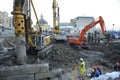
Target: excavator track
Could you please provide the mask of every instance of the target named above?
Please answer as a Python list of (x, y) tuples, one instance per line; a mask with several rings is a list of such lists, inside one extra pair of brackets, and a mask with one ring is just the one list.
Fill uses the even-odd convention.
[(43, 58), (45, 58), (52, 49), (54, 45), (48, 45), (48, 46), (39, 51), (38, 50), (37, 57), (38, 57), (42, 59)]
[(88, 45), (80, 45), (70, 44), (71, 47), (75, 49), (79, 50), (83, 49), (88, 50), (90, 49)]
[(51, 44), (39, 50), (31, 49), (30, 48), (27, 52), (27, 63), (31, 63), (32, 64), (37, 62), (38, 64), (37, 60), (39, 59), (43, 59), (48, 56), (49, 52), (52, 50), (53, 46), (53, 44), (52, 46)]

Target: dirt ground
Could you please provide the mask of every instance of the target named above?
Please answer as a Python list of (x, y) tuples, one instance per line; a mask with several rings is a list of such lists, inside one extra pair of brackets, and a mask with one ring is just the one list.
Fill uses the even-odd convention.
[[(115, 63), (115, 62), (119, 61), (120, 63), (120, 43), (101, 44), (92, 44), (88, 45), (89, 47), (89, 49), (87, 50), (79, 48), (77, 48), (73, 46), (70, 46), (67, 42), (65, 43), (57, 43), (52, 45), (54, 45), (52, 49), (46, 56), (47, 57), (42, 58), (41, 61), (44, 62), (48, 62), (50, 66), (50, 69), (58, 68), (62, 68), (65, 75), (63, 75), (64, 80), (72, 80), (70, 79), (74, 80), (74, 79), (72, 79), (75, 75), (73, 74), (75, 70), (73, 69), (75, 68), (74, 66), (75, 64), (80, 62), (79, 58), (81, 58), (81, 57), (85, 60), (86, 66), (86, 74), (90, 73), (93, 66), (98, 65), (101, 67), (102, 73), (110, 72), (113, 71), (113, 67)], [(0, 64), (1, 64), (0, 66), (11, 66), (15, 63), (15, 59), (17, 59), (13, 56), (5, 56), (7, 55), (5, 54), (0, 53)], [(13, 46), (14, 48), (14, 40), (13, 42), (9, 37), (7, 41), (7, 39), (5, 40), (4, 41), (3, 45), (8, 46)], [(76, 77), (79, 77), (79, 69), (77, 69), (77, 72)], [(11, 55), (16, 54), (13, 52), (9, 52), (9, 55)], [(6, 43), (10, 41), (11, 40), (11, 43)], [(89, 78), (85, 79), (88, 80), (89, 80)], [(76, 80), (78, 80), (78, 78), (75, 79)], [(4, 57), (2, 56), (5, 55)]]
[[(113, 64), (117, 61), (120, 61), (119, 57), (120, 55), (119, 56), (120, 50), (119, 51), (120, 47), (119, 45), (120, 45), (120, 44), (112, 44), (107, 45), (101, 44), (94, 44), (90, 45), (89, 44), (90, 48), (89, 50), (79, 49), (77, 49), (69, 45), (69, 44), (60, 43), (58, 44), (54, 44), (54, 46), (51, 52), (47, 55), (45, 59), (42, 59), (48, 61), (50, 64), (52, 68), (52, 66), (57, 67), (67, 67), (72, 66), (77, 62), (79, 62), (79, 58), (81, 57), (85, 59), (84, 60), (87, 62), (85, 63), (90, 63), (91, 65), (91, 67), (95, 65), (101, 65), (106, 66), (110, 68), (113, 67), (109, 65), (115, 65)], [(115, 52), (116, 54), (116, 55), (114, 54)]]
[[(119, 51), (120, 47), (119, 44), (93, 44), (89, 45), (90, 49), (88, 50), (81, 49), (70, 46), (68, 43), (61, 43), (57, 44), (54, 44), (54, 46), (52, 50), (47, 56), (45, 59), (42, 60), (49, 62), (51, 68), (62, 68), (67, 72), (71, 73), (71, 78), (74, 78), (72, 77), (73, 75), (75, 66), (74, 68), (74, 66), (75, 64), (80, 62), (79, 59), (81, 57), (85, 60), (86, 66), (86, 74), (92, 73), (91, 72), (91, 71), (93, 67), (93, 66), (98, 65), (101, 67), (101, 70), (103, 74), (107, 72), (109, 72), (113, 71), (113, 69), (115, 62), (120, 61), (120, 49)], [(79, 71), (78, 69), (76, 76), (79, 77)], [(86, 80), (88, 80), (91, 78), (87, 77)], [(64, 80), (68, 80), (70, 79), (66, 79)], [(79, 78), (74, 79), (76, 80)]]

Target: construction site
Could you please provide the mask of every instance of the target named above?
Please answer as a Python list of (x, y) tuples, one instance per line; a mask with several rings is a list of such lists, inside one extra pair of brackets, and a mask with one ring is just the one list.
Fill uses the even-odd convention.
[[(53, 10), (53, 27), (50, 31), (46, 28), (42, 28), (47, 26), (42, 24), (38, 19), (37, 15), (37, 11), (35, 10), (34, 3), (30, 0), (14, 0), (13, 3), (13, 11), (10, 12), (13, 16), (13, 23), (14, 29), (12, 34), (6, 35), (2, 33), (7, 29), (0, 28), (0, 76), (0, 80), (116, 80), (120, 80), (120, 69), (117, 71), (114, 70), (115, 63), (118, 62), (120, 63), (120, 38), (113, 38), (113, 35), (112, 35), (106, 30), (104, 18), (102, 16), (98, 16), (98, 18), (93, 20), (93, 19), (84, 26), (83, 27), (80, 31), (73, 31), (75, 33), (71, 33), (73, 29), (70, 31), (65, 33), (64, 30), (60, 30), (60, 21), (59, 8), (58, 4), (56, 0), (53, 0), (52, 8)], [(90, 77), (94, 66), (99, 66), (101, 70), (102, 74), (98, 77)], [(36, 23), (37, 31), (32, 28), (31, 10), (30, 12), (31, 7), (33, 9), (36, 19)], [(80, 58), (82, 58), (85, 63), (85, 66), (86, 70), (84, 75), (85, 76), (81, 79), (80, 70), (81, 69), (80, 64), (81, 63)], [(96, 30), (92, 32), (89, 31), (94, 28), (97, 24), (100, 25), (100, 30), (98, 33)], [(43, 19), (43, 17), (41, 14), (41, 19)], [(1, 27), (2, 23), (2, 20), (1, 23), (0, 27)], [(75, 35), (73, 34), (77, 34), (77, 36)], [(46, 23), (45, 20), (44, 23)]]

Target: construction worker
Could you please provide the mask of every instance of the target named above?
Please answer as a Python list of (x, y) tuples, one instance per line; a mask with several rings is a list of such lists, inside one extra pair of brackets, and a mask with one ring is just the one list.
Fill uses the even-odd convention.
[(102, 73), (100, 67), (101, 66), (96, 66), (98, 71), (100, 72), (100, 75), (102, 75)]
[(114, 67), (114, 71), (120, 71), (120, 63), (118, 62), (117, 61)]
[(95, 66), (93, 67), (94, 71), (94, 77), (99, 77), (100, 73), (98, 69), (97, 70), (97, 66)]
[(85, 62), (84, 62), (83, 58), (80, 58), (80, 76), (81, 80), (83, 80), (83, 78), (85, 75), (86, 70), (85, 66)]

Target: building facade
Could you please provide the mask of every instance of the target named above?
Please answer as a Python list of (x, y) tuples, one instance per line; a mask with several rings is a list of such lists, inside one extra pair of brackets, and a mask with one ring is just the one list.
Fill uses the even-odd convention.
[[(50, 27), (48, 24), (48, 22), (44, 19), (42, 13), (41, 15), (41, 19), (39, 21), (40, 26), (42, 30), (43, 35), (44, 34), (48, 34)], [(35, 27), (34, 25), (35, 30), (39, 30), (39, 27), (37, 21)]]
[[(86, 26), (91, 23), (91, 22), (95, 20), (94, 17), (84, 16), (79, 16), (77, 17), (76, 17), (70, 20), (70, 23), (72, 23), (74, 27), (74, 28), (70, 33), (71, 36), (74, 36), (79, 37), (81, 32), (85, 26)], [(92, 28), (85, 33), (94, 33), (95, 29), (95, 27)], [(87, 34), (86, 35), (87, 37)]]
[(13, 17), (11, 16), (9, 17), (7, 12), (3, 11), (5, 12), (0, 11), (0, 36), (5, 36), (3, 37), (8, 36), (14, 36), (14, 32), (13, 21)]
[[(77, 30), (82, 31), (82, 30), (85, 26), (89, 24), (93, 21), (95, 20), (94, 17), (80, 16), (77, 17), (73, 19), (71, 19), (71, 22), (74, 26), (75, 28), (76, 26)], [(94, 32), (95, 28), (94, 26), (93, 28), (92, 28), (87, 32)]]
[(0, 20), (3, 27), (8, 28), (13, 27), (13, 17), (9, 16), (11, 17), (9, 17), (7, 12), (3, 11), (5, 12), (0, 11)]

